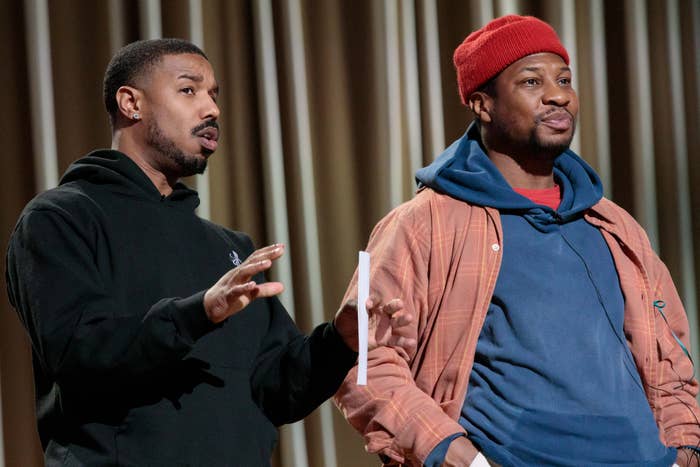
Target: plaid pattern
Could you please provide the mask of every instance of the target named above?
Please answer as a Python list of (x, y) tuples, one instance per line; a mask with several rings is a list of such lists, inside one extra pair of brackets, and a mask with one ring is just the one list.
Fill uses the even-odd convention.
[[(364, 436), (367, 450), (406, 465), (420, 465), (438, 443), (451, 434), (465, 432), (457, 421), (464, 401), (478, 337), (488, 309), (500, 267), (503, 244), (499, 212), (494, 209), (471, 205), (424, 188), (413, 199), (390, 212), (373, 230), (367, 249), (372, 255), (370, 278), (372, 292), (386, 299), (401, 297), (416, 319), (401, 332), (418, 340), (413, 348), (377, 348), (368, 354), (368, 386), (356, 386), (356, 367), (349, 373), (334, 400), (351, 425)], [(625, 299), (625, 334), (644, 383), (648, 400), (660, 429), (662, 442), (672, 446), (695, 445), (700, 442), (699, 411), (695, 398), (699, 386), (692, 374), (692, 366), (652, 303), (656, 300), (666, 301), (665, 313), (674, 332), (688, 348), (688, 323), (680, 300), (666, 268), (652, 250), (644, 232), (630, 215), (610, 201), (604, 199), (587, 213), (586, 220), (601, 229), (614, 257)], [(356, 296), (356, 273), (343, 300)]]

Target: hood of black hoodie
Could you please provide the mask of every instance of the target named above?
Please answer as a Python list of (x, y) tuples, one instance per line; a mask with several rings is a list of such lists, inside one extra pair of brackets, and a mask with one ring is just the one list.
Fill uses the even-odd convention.
[[(118, 151), (106, 149), (94, 151), (71, 164), (61, 179), (58, 185), (63, 185), (78, 181), (107, 187), (110, 191), (124, 195), (159, 202), (164, 198), (156, 187), (139, 166), (126, 155)], [(173, 192), (165, 198), (179, 207), (184, 209), (193, 210), (199, 205), (199, 198), (197, 193), (179, 181), (173, 188)]]
[(600, 178), (588, 164), (571, 150), (566, 150), (555, 159), (554, 168), (554, 177), (561, 188), (562, 200), (557, 212), (547, 207), (538, 205), (514, 191), (500, 172), (482, 149), (478, 127), (473, 123), (464, 135), (449, 147), (430, 165), (421, 169), (415, 174), (419, 187), (426, 186), (457, 199), (474, 204), (496, 208), (503, 212), (523, 215), (532, 225), (541, 230), (548, 230), (548, 225), (572, 221), (579, 217), (588, 209), (600, 201), (603, 192)]

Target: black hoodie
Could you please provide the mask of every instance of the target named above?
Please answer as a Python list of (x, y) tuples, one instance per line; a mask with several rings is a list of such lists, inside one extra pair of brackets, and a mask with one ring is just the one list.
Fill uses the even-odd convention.
[(308, 337), (301, 334), (276, 298), (259, 299), (219, 326), (209, 323), (203, 309), (203, 292), (255, 249), (248, 237), (196, 217), (197, 193), (178, 183), (170, 196), (164, 198), (138, 166), (119, 151), (96, 151), (70, 166), (58, 187), (36, 196), (23, 211), (10, 241), (7, 258), (7, 283), (9, 296), (32, 340), (39, 430), (47, 465), (267, 465), (278, 435), (274, 426), (298, 420), (335, 392), (357, 356), (344, 345), (331, 324), (321, 325)]

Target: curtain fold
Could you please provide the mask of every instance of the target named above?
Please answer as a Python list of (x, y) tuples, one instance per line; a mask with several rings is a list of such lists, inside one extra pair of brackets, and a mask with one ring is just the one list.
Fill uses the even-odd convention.
[[(94, 148), (110, 146), (110, 131), (102, 100), (102, 77), (112, 53), (123, 44), (155, 34), (201, 41), (221, 84), (221, 142), (210, 162), (207, 178), (188, 178), (187, 183), (200, 188), (208, 206), (204, 215), (225, 226), (247, 232), (259, 247), (288, 237), (289, 277), (295, 287), (289, 303), (299, 326), (306, 331), (334, 315), (373, 225), (388, 211), (414, 194), (414, 168), (428, 163), (466, 129), (470, 113), (460, 104), (451, 54), (467, 34), (495, 16), (510, 13), (533, 14), (553, 24), (574, 56), (574, 81), (581, 103), (576, 150), (598, 170), (606, 184), (606, 194), (627, 209), (644, 225), (673, 276), (689, 313), (696, 362), (699, 354), (697, 297), (700, 290), (700, 99), (700, 4), (695, 0), (215, 0), (61, 0), (2, 1), (0, 58), (6, 66), (0, 94), (6, 110), (0, 116), (5, 142), (0, 239), (5, 246), (20, 211), (45, 180), (60, 175), (71, 162)], [(2, 429), (1, 458), (6, 465), (41, 466), (41, 457), (34, 421), (30, 347), (17, 318), (3, 293), (0, 299)], [(377, 458), (364, 452), (363, 442), (329, 403), (283, 437), (274, 462), (283, 467), (377, 465)], [(33, 97), (31, 56), (37, 50), (27, 25), (37, 4), (48, 8), (53, 118), (46, 121), (30, 103)], [(47, 153), (35, 131), (51, 120), (56, 143)], [(55, 173), (42, 173), (37, 156), (55, 153)], [(269, 6), (269, 28), (261, 29), (261, 8)], [(275, 143), (271, 120), (279, 124), (279, 144)], [(279, 170), (269, 168), (272, 158), (281, 163)]]

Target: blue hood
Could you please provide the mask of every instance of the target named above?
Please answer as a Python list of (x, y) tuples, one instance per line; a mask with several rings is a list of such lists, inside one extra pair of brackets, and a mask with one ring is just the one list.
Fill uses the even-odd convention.
[(578, 218), (584, 211), (597, 203), (602, 197), (602, 183), (595, 171), (582, 159), (571, 150), (566, 150), (555, 159), (554, 168), (554, 176), (562, 191), (562, 201), (556, 212), (547, 207), (536, 204), (514, 191), (500, 172), (481, 148), (479, 130), (476, 123), (472, 123), (465, 134), (445, 150), (432, 164), (417, 171), (416, 177), (419, 187), (426, 186), (457, 199), (477, 205), (492, 207), (504, 212), (523, 215), (537, 228), (547, 230), (547, 225), (566, 222)]

